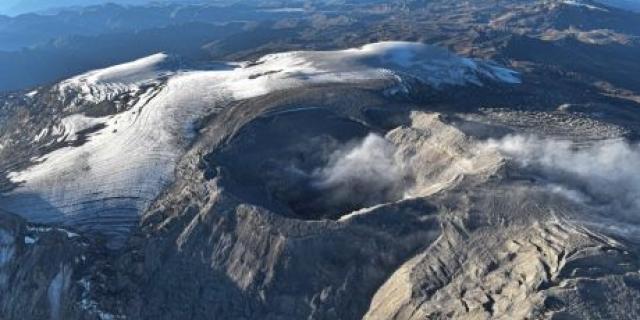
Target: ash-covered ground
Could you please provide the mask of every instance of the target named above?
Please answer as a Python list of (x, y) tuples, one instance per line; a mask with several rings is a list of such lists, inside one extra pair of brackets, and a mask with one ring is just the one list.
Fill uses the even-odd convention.
[(0, 103), (0, 319), (640, 319), (639, 229), (640, 225), (640, 145), (640, 85), (637, 81), (640, 26), (640, 14), (600, 3), (581, 1), (474, 1), (461, 3), (445, 1), (371, 2), (308, 6), (271, 25), (274, 37), (256, 41), (256, 29), (247, 28), (232, 37), (207, 44), (210, 62), (191, 62), (171, 53), (155, 54), (31, 89), (4, 94)]

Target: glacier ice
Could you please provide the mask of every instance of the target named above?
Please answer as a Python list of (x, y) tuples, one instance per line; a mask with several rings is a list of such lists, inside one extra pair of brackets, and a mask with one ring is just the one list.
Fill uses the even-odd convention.
[[(461, 57), (440, 48), (417, 43), (403, 42), (382, 42), (340, 51), (304, 51), (270, 54), (252, 63), (229, 63), (230, 68), (222, 70), (169, 70), (163, 66), (168, 58), (167, 54), (159, 54), (120, 65), (87, 73), (62, 82), (57, 87), (61, 96), (77, 93), (70, 103), (75, 104), (84, 101), (98, 103), (128, 92), (135, 92), (139, 98), (135, 105), (119, 113), (99, 118), (92, 118), (79, 114), (64, 118), (59, 127), (66, 139), (72, 139), (75, 132), (99, 124), (104, 125), (101, 129), (89, 134), (85, 143), (78, 146), (63, 147), (47, 154), (26, 170), (10, 173), (9, 177), (19, 187), (0, 197), (0, 208), (19, 214), (35, 222), (61, 224), (77, 228), (82, 231), (96, 231), (116, 237), (125, 235), (138, 218), (165, 186), (172, 181), (175, 165), (188, 146), (189, 141), (194, 135), (193, 123), (202, 117), (222, 109), (231, 102), (263, 95), (276, 91), (323, 83), (354, 83), (374, 80), (403, 81), (407, 76), (437, 89), (445, 86), (480, 85), (486, 80), (513, 84), (521, 82), (516, 72), (498, 65)], [(144, 92), (143, 84), (158, 83), (162, 77), (166, 81), (156, 93)], [(51, 132), (43, 132), (37, 139), (45, 139)]]

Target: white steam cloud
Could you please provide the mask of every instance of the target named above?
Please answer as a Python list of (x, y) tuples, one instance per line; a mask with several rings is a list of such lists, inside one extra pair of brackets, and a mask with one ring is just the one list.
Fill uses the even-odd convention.
[(369, 205), (381, 203), (389, 199), (400, 198), (403, 192), (405, 174), (402, 163), (395, 156), (396, 149), (394, 145), (379, 135), (375, 134), (370, 134), (357, 144), (350, 145), (335, 152), (331, 155), (328, 164), (324, 167), (313, 171), (314, 185), (317, 189), (330, 190), (331, 194), (331, 201), (340, 202), (346, 201), (363, 205)]
[(527, 136), (515, 135), (506, 137), (500, 140), (491, 140), (487, 142), (487, 147), (494, 148), (523, 167), (531, 169), (541, 174), (541, 179), (546, 179), (551, 190), (561, 193), (574, 200), (604, 207), (625, 214), (633, 214), (628, 217), (635, 218), (640, 211), (640, 146), (620, 140), (610, 140), (578, 145), (569, 141), (550, 139), (543, 139), (533, 136)]
[[(489, 140), (481, 147), (498, 152), (518, 165), (526, 174), (534, 177), (551, 191), (604, 212), (616, 213), (630, 219), (640, 219), (640, 146), (620, 140), (610, 140), (578, 144), (571, 141), (520, 135), (511, 135), (498, 140)], [(308, 174), (311, 186), (318, 192), (314, 200), (316, 205), (330, 211), (355, 209), (401, 199), (407, 190), (415, 185), (415, 181), (411, 170), (414, 166), (406, 161), (394, 144), (377, 134), (370, 134), (361, 141), (344, 146), (333, 153), (325, 166), (314, 170)]]

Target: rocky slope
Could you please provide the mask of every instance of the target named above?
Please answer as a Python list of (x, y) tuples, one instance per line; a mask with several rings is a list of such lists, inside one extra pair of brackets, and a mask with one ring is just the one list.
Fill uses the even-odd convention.
[[(399, 40), (417, 30), (438, 30), (440, 47), (413, 42), (375, 42), (352, 49), (280, 52), (241, 62), (217, 63), (187, 68), (179, 58), (161, 54), (105, 69), (92, 71), (53, 85), (3, 96), (0, 114), (0, 319), (635, 319), (640, 317), (640, 264), (637, 235), (640, 186), (638, 179), (638, 86), (626, 77), (639, 67), (631, 58), (637, 47), (632, 13), (585, 2), (553, 1), (508, 1), (498, 4), (478, 0), (465, 4), (411, 1), (386, 10), (409, 17), (403, 30), (387, 29)], [(419, 19), (442, 11), (462, 25)], [(257, 46), (239, 54), (250, 57), (265, 48)], [(399, 26), (391, 19), (380, 19), (380, 26)], [(354, 33), (368, 33), (373, 29), (351, 27)], [(608, 32), (591, 32), (610, 23)], [(343, 33), (338, 25), (326, 32)]]

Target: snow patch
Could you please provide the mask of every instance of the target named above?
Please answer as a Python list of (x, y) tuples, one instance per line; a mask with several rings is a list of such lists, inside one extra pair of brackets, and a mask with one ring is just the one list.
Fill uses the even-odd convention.
[(577, 0), (562, 0), (561, 3), (571, 6), (580, 7), (586, 8), (590, 10), (595, 10), (599, 11), (608, 12), (609, 11), (605, 9), (600, 7)]
[(131, 84), (140, 83), (151, 79), (155, 79), (158, 75), (157, 65), (165, 61), (169, 57), (163, 53), (159, 53), (130, 62), (87, 73), (79, 77), (73, 78), (70, 81), (84, 82), (94, 84), (103, 84), (112, 83)]
[(54, 230), (65, 233), (67, 237), (67, 238), (71, 239), (72, 238), (79, 237), (80, 235), (76, 233), (70, 231), (63, 228), (56, 227), (56, 228), (51, 227), (35, 226), (27, 226), (27, 228), (26, 228), (28, 232), (37, 233), (45, 233), (50, 232)]
[(64, 81), (58, 85), (58, 90), (60, 98), (64, 101), (71, 100), (71, 106), (75, 106), (85, 102), (98, 103), (111, 100), (120, 95), (127, 92), (137, 92), (143, 85), (157, 82), (159, 78), (167, 76), (173, 73), (162, 68), (163, 63), (170, 57), (163, 53), (159, 53), (130, 62), (103, 69), (91, 71), (81, 75)]
[[(81, 114), (74, 114), (61, 119), (61, 120), (59, 125), (54, 129), (54, 133), (61, 136), (60, 141), (73, 141), (78, 139), (78, 133), (95, 127), (104, 123), (104, 119), (87, 117)], [(35, 139), (40, 139), (42, 138), (39, 134)]]
[(290, 7), (282, 7), (284, 8), (265, 9), (259, 10), (260, 12), (273, 13), (302, 13), (306, 12), (306, 8)]
[[(353, 83), (381, 80), (389, 81), (395, 93), (409, 90), (405, 79), (416, 80), (437, 89), (447, 86), (481, 85), (488, 80), (513, 84), (521, 82), (515, 71), (491, 63), (460, 57), (443, 49), (418, 43), (402, 42), (383, 42), (352, 49), (336, 51), (304, 51), (270, 54), (253, 63), (228, 64), (225, 70), (186, 71), (169, 73), (160, 66), (168, 59), (163, 53), (101, 70), (93, 71), (63, 82), (59, 86), (61, 97), (80, 92), (80, 100), (98, 102), (113, 99), (122, 93), (139, 90), (143, 84), (158, 82), (161, 77), (168, 77), (166, 83), (158, 92), (140, 94), (136, 103), (126, 110), (111, 116), (96, 118), (74, 115), (65, 118), (49, 132), (41, 132), (36, 138), (36, 142), (48, 134), (63, 139), (75, 139), (78, 132), (100, 124), (105, 127), (88, 137), (86, 142), (80, 146), (61, 148), (48, 154), (38, 163), (23, 171), (10, 173), (9, 178), (20, 186), (2, 197), (2, 209), (18, 212), (33, 222), (69, 225), (82, 231), (97, 231), (110, 235), (124, 235), (135, 224), (140, 214), (173, 178), (175, 164), (186, 149), (194, 133), (193, 124), (203, 116), (223, 109), (231, 102), (263, 95), (276, 91), (323, 83)], [(72, 99), (71, 106), (80, 101)]]
[(36, 243), (38, 239), (34, 237), (29, 236), (25, 236), (24, 239), (24, 243), (28, 245), (34, 244)]

